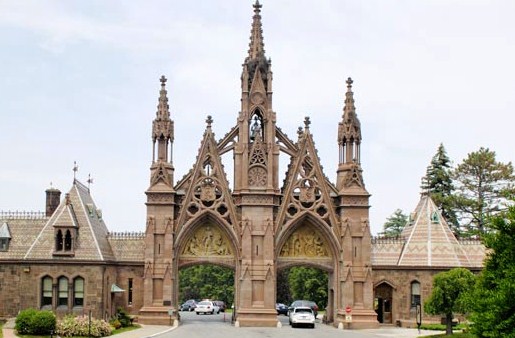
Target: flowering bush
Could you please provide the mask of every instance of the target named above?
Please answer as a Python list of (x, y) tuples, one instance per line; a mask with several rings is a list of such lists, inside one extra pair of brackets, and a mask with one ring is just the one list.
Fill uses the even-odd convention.
[(89, 318), (86, 316), (81, 316), (75, 317), (70, 315), (65, 317), (57, 323), (56, 332), (59, 335), (63, 337), (82, 336), (88, 337), (89, 333), (93, 337), (103, 337), (111, 335), (112, 329), (110, 325), (106, 321), (97, 319), (91, 319), (91, 328), (89, 325)]

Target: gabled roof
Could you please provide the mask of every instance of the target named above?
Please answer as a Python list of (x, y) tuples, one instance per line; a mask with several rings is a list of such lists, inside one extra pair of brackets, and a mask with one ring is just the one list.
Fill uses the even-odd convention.
[(423, 193), (415, 211), (410, 218), (410, 222), (404, 229), (401, 235), (406, 241), (400, 254), (397, 265), (402, 266), (419, 266), (442, 267), (469, 267), (473, 265), (469, 259), (463, 247), (454, 235), (431, 198), (428, 194)]
[(53, 255), (55, 247), (55, 227), (65, 227), (76, 228), (78, 233), (74, 247), (74, 256), (59, 259), (76, 260), (110, 261), (115, 259), (107, 237), (108, 231), (104, 222), (100, 211), (95, 205), (88, 188), (81, 183), (75, 180), (71, 189), (65, 198), (58, 207), (52, 216), (39, 232), (24, 256), (25, 259), (56, 259)]
[(7, 222), (3, 222), (3, 223), (0, 227), (0, 238), (11, 238), (11, 236)]

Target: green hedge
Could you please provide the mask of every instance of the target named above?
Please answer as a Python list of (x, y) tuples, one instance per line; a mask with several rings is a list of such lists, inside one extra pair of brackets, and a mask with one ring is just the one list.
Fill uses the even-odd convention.
[(48, 335), (51, 331), (55, 330), (56, 324), (56, 318), (53, 312), (49, 311), (40, 311), (33, 309), (27, 309), (20, 312), (16, 318), (15, 323), (15, 328), (19, 334), (42, 335)]

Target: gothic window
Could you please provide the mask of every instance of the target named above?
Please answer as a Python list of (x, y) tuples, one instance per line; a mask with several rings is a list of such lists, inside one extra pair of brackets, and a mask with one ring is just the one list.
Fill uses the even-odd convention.
[(82, 307), (84, 304), (84, 279), (81, 277), (77, 277), (74, 279), (73, 286), (73, 293), (74, 297), (73, 304), (74, 307)]
[(59, 230), (57, 231), (56, 240), (56, 251), (62, 251), (63, 249), (63, 235), (61, 230)]
[(130, 278), (128, 280), (128, 305), (132, 305), (133, 299), (133, 280), (134, 279)]
[(63, 276), (58, 279), (58, 301), (57, 305), (60, 306), (67, 307), (68, 305), (68, 280), (67, 278)]
[(413, 281), (411, 284), (411, 308), (414, 308), (418, 305), (416, 304), (421, 304), (420, 287), (420, 283), (417, 281)]
[(66, 230), (66, 234), (64, 240), (64, 250), (67, 251), (71, 251), (72, 249), (72, 238), (70, 230)]
[(249, 137), (251, 142), (253, 142), (257, 140), (257, 139), (262, 140), (263, 138), (263, 122), (261, 117), (256, 111), (250, 121), (249, 130)]
[(51, 308), (52, 304), (53, 293), (52, 290), (52, 279), (50, 276), (46, 276), (42, 279), (41, 286), (41, 307), (50, 306)]

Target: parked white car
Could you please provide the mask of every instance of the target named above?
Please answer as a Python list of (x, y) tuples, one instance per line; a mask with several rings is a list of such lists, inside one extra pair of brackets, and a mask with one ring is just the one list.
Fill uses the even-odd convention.
[(313, 311), (311, 307), (298, 307), (290, 309), (289, 314), (289, 322), (292, 327), (295, 327), (299, 325), (305, 325), (314, 328), (315, 326), (315, 316)]
[(210, 301), (202, 301), (198, 303), (194, 310), (198, 316), (201, 313), (207, 314), (208, 313), (213, 314), (217, 313), (216, 314), (220, 313), (220, 309), (214, 302)]

